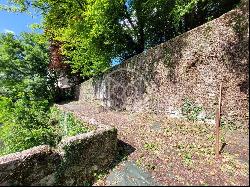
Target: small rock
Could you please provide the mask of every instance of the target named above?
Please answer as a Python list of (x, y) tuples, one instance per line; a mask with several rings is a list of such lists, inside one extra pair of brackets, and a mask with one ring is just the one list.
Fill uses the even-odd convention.
[(202, 113), (201, 111), (197, 117), (198, 120), (203, 120), (201, 121), (205, 120), (206, 116), (206, 115), (205, 111), (202, 111)]
[(208, 124), (215, 125), (215, 123), (216, 123), (214, 119), (205, 119), (205, 122)]
[(173, 110), (172, 112), (171, 110), (170, 117), (177, 118), (181, 118), (182, 116), (181, 112), (177, 110)]
[(153, 125), (152, 123), (151, 129), (155, 130), (156, 131), (162, 130), (161, 129), (161, 124), (159, 123), (154, 123)]

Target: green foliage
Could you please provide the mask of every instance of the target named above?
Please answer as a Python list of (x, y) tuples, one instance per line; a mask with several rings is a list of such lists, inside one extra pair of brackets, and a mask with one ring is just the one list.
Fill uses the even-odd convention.
[(56, 107), (52, 107), (50, 110), (49, 116), (49, 120), (48, 124), (51, 125), (56, 126), (57, 130), (56, 134), (62, 138), (63, 137), (74, 136), (78, 134), (89, 132), (89, 131), (94, 129), (94, 127), (91, 127), (74, 117), (72, 113), (63, 112), (61, 111), (57, 108)]
[(199, 114), (202, 110), (202, 107), (196, 106), (193, 102), (186, 98), (184, 101), (184, 103), (182, 107), (182, 114), (186, 117), (188, 118), (186, 119), (193, 121), (195, 121), (199, 118), (197, 118)]
[[(57, 145), (63, 137), (74, 136), (78, 134), (89, 132), (95, 128), (88, 126), (77, 119), (70, 113), (65, 113), (61, 111), (55, 107), (51, 107), (49, 111), (46, 113), (41, 114), (40, 110), (40, 117), (43, 117), (43, 124), (30, 126), (30, 124), (26, 124), (25, 122), (21, 122), (13, 121), (13, 123), (4, 124), (0, 129), (0, 141), (3, 141), (4, 145), (0, 152), (0, 155), (3, 155), (31, 148), (32, 147), (40, 145), (45, 144), (53, 146)], [(0, 104), (1, 107), (5, 105), (9, 106), (8, 99), (4, 99)], [(8, 106), (2, 109), (8, 109)], [(13, 116), (9, 116), (13, 118)]]
[(0, 34), (0, 39), (0, 92), (2, 96), (5, 96), (10, 98), (14, 101), (21, 99), (32, 101), (36, 100), (40, 101), (53, 99), (54, 89), (54, 82), (55, 78), (52, 73), (48, 71), (49, 58), (48, 55), (48, 44), (44, 40), (43, 36), (39, 34), (22, 33), (20, 37), (16, 37), (9, 33), (7, 34)]
[(185, 166), (191, 166), (192, 164), (192, 157), (191, 153), (188, 152), (184, 152), (186, 153), (182, 155), (182, 162), (183, 162)]
[(104, 72), (110, 68), (112, 59), (118, 59), (123, 60), (142, 52), (146, 49), (158, 44), (164, 42), (213, 18), (215, 18), (228, 11), (240, 1), (238, 0), (117, 0), (113, 1), (107, 0), (21, 0), (23, 1), (9, 0), (15, 4), (14, 9), (18, 9), (22, 11), (28, 10), (29, 6), (33, 6), (43, 14), (44, 20), (42, 25), (48, 38), (62, 43), (61, 51), (67, 58), (66, 62), (70, 64), (74, 72), (80, 72), (85, 77), (90, 77)]
[(145, 143), (144, 146), (145, 149), (150, 151), (154, 151), (158, 150), (158, 145), (154, 143)]
[(43, 144), (48, 144), (53, 145), (53, 138), (54, 140), (53, 132), (54, 132), (53, 128), (49, 128), (46, 124), (47, 118), (46, 111), (43, 110), (43, 107), (47, 107), (47, 103), (35, 102), (28, 102), (20, 99), (16, 102), (12, 102), (10, 98), (2, 97), (0, 99), (0, 105), (1, 109), (0, 114), (0, 124), (3, 124), (0, 128), (0, 140), (3, 144), (3, 148), (0, 151), (0, 155), (2, 155), (27, 149), (31, 147), (36, 146)]
[(143, 157), (142, 156), (140, 157), (136, 160), (136, 165), (139, 167), (141, 167), (143, 162)]
[(48, 69), (49, 60), (48, 51), (48, 44), (43, 36), (39, 34), (29, 33), (23, 33), (18, 37), (8, 33), (0, 35), (0, 106), (0, 142), (4, 145), (0, 152), (0, 155), (21, 151), (29, 148), (43, 144), (55, 145), (65, 136), (72, 136), (81, 133), (87, 132), (87, 128), (70, 114), (62, 114), (56, 109), (49, 107), (53, 104), (56, 94), (56, 75)]
[(3, 106), (0, 112), (0, 123), (9, 124), (13, 123), (28, 124), (30, 127), (42, 124), (45, 118), (43, 117), (48, 109), (50, 104), (53, 100), (54, 94), (54, 75), (48, 71), (48, 65), (49, 61), (47, 49), (47, 45), (42, 36), (38, 34), (24, 33), (19, 37), (16, 37), (9, 33), (0, 35), (0, 94), (1, 96), (0, 101)]
[(5, 154), (18, 151), (44, 143), (51, 144), (49, 137), (52, 133), (51, 129), (46, 127), (46, 123), (47, 117), (46, 113), (53, 98), (53, 78), (49, 73), (47, 68), (49, 61), (47, 50), (47, 45), (41, 35), (37, 34), (33, 34), (23, 33), (19, 38), (9, 33), (0, 35), (0, 109), (1, 107), (0, 116), (0, 141), (3, 141), (4, 147), (1, 151), (0, 154)]

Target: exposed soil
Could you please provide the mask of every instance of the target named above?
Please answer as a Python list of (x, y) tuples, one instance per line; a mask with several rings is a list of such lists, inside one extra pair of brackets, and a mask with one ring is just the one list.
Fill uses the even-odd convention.
[[(182, 119), (175, 119), (162, 115), (140, 113), (120, 112), (107, 110), (100, 106), (88, 103), (71, 102), (60, 106), (69, 111), (73, 112), (84, 120), (106, 124), (116, 127), (118, 130), (118, 137), (119, 141), (118, 152), (122, 158), (113, 169), (118, 170), (123, 167), (123, 162), (126, 160), (135, 162), (141, 168), (150, 173), (156, 182), (163, 185), (249, 185), (249, 129), (238, 128), (236, 129), (228, 125), (221, 126), (221, 139), (220, 144), (221, 148), (221, 154), (219, 159), (215, 159), (214, 146), (214, 125), (197, 122), (192, 122)], [(107, 175), (103, 175), (94, 185), (107, 185), (106, 180)]]

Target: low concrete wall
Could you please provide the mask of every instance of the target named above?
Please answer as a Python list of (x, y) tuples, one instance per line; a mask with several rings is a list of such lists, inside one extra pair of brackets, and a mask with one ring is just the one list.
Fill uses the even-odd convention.
[(93, 178), (93, 172), (97, 172), (101, 170), (106, 169), (113, 160), (116, 154), (117, 137), (117, 133), (116, 129), (103, 125), (99, 125), (95, 131), (63, 139), (56, 148), (52, 148), (47, 145), (38, 146), (24, 151), (0, 157), (0, 186), (3, 185), (82, 185)]
[(105, 106), (118, 110), (125, 110), (146, 112), (163, 113), (179, 117), (182, 117), (182, 109), (186, 99), (190, 100), (197, 106), (202, 108), (200, 119), (206, 118), (211, 119), (215, 119), (215, 112), (218, 107), (219, 89), (220, 82), (223, 82), (222, 100), (222, 114), (223, 120), (232, 122), (241, 126), (248, 125), (249, 114), (249, 68), (249, 21), (248, 17), (249, 13), (249, 5), (247, 0), (242, 6), (225, 14), (220, 17), (160, 45), (150, 49), (143, 53), (133, 57), (117, 67), (109, 73), (99, 77), (90, 80), (81, 84), (77, 95), (79, 100), (92, 101), (96, 101)]

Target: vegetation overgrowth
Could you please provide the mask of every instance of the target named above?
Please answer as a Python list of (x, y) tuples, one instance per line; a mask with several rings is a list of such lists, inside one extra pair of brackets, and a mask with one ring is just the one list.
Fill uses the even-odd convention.
[[(84, 128), (80, 130), (79, 122), (75, 121), (72, 116), (65, 117), (70, 121), (66, 131), (58, 130), (61, 119), (56, 118), (61, 115), (51, 107), (58, 97), (58, 70), (51, 68), (51, 64), (68, 64), (73, 73), (79, 74), (85, 79), (102, 73), (111, 68), (113, 62), (120, 62), (144, 51), (151, 47), (166, 41), (176, 36), (223, 14), (239, 4), (239, 0), (112, 0), (9, 0), (10, 5), (0, 5), (0, 9), (15, 12), (28, 12), (31, 7), (42, 15), (44, 21), (39, 25), (33, 25), (34, 28), (40, 28), (44, 30), (43, 34), (34, 33), (22, 33), (19, 37), (9, 33), (0, 35), (0, 143), (2, 147), (0, 151), (1, 155), (23, 150), (37, 145), (44, 144), (54, 145), (64, 134), (73, 135), (80, 132), (85, 132)], [(197, 117), (198, 111), (191, 113), (191, 104), (187, 103), (185, 111), (192, 119)], [(57, 50), (54, 54), (51, 49)], [(146, 147), (151, 149), (150, 144)]]

